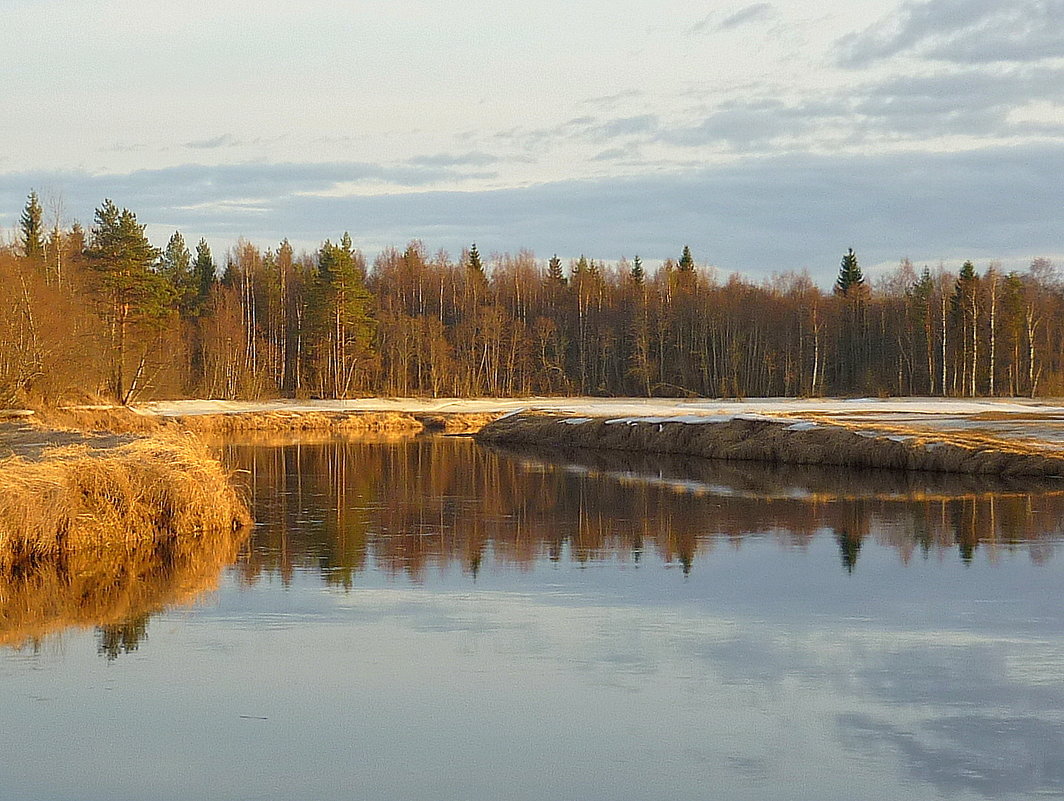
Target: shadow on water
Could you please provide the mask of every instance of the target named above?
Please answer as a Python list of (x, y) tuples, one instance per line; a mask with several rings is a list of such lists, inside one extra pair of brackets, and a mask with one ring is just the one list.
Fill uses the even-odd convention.
[(232, 442), (223, 446), (224, 459), (246, 479), (258, 528), (250, 558), (239, 567), (243, 580), (253, 583), (262, 572), (277, 573), (287, 582), (296, 569), (318, 569), (327, 582), (350, 587), (360, 572), (372, 568), (420, 580), (427, 569), (457, 567), (475, 576), (486, 563), (528, 570), (542, 560), (572, 560), (581, 565), (609, 559), (637, 563), (650, 558), (690, 571), (723, 541), (738, 547), (748, 537), (772, 537), (789, 547), (804, 547), (817, 535), (836, 540), (842, 569), (853, 573), (866, 542), (895, 549), (905, 563), (915, 556), (955, 552), (967, 563), (981, 550), (990, 561), (1009, 550), (1025, 550), (1036, 563), (1050, 558), (1064, 518), (1064, 483), (998, 480), (990, 477), (877, 472), (725, 462), (654, 455), (576, 451), (565, 453), (487, 448), (461, 437), (421, 437), (386, 441), (322, 441), (264, 445)]

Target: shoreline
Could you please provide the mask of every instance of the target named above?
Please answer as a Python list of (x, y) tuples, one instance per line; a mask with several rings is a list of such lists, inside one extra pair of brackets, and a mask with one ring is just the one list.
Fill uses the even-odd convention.
[(10, 578), (52, 562), (62, 564), (77, 552), (89, 549), (157, 546), (198, 540), (217, 531), (234, 532), (252, 523), (247, 504), (234, 487), (226, 470), (196, 436), (162, 428), (148, 434), (104, 433), (48, 428), (46, 424), (2, 423), (0, 431), (0, 578)]
[(505, 416), (484, 427), (476, 436), (479, 442), (554, 448), (578, 448), (683, 455), (727, 461), (801, 465), (830, 465), (834, 467), (986, 475), (1064, 477), (1064, 452), (1049, 443), (1015, 442), (977, 430), (959, 433), (874, 421), (856, 424), (813, 414), (782, 418), (757, 415), (664, 417), (581, 417), (544, 412), (523, 412)]

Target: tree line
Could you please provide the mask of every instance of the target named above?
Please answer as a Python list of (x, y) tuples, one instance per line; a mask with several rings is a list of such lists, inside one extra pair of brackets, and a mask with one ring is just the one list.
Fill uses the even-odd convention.
[(158, 397), (266, 398), (271, 397), (350, 397), (359, 395), (510, 396), (541, 394), (735, 397), (837, 395), (1027, 396), (1064, 393), (1064, 284), (1048, 259), (1035, 258), (1027, 270), (1004, 272), (995, 261), (978, 270), (970, 260), (956, 274), (942, 266), (917, 268), (906, 259), (871, 286), (852, 248), (843, 254), (834, 288), (825, 292), (804, 272), (785, 273), (758, 284), (736, 273), (724, 278), (697, 262), (688, 247), (651, 273), (638, 257), (609, 263), (591, 258), (539, 260), (527, 250), (483, 258), (474, 244), (454, 259), (443, 251), (430, 254), (420, 242), (382, 251), (370, 263), (345, 234), (310, 253), (296, 253), (287, 239), (266, 250), (242, 238), (218, 263), (204, 239), (191, 249), (178, 231), (161, 250), (151, 245), (134, 213), (107, 200), (96, 210), (92, 227), (45, 225), (39, 197), (31, 192), (19, 219), (15, 240), (0, 249), (0, 400), (4, 403), (102, 398), (128, 402)]

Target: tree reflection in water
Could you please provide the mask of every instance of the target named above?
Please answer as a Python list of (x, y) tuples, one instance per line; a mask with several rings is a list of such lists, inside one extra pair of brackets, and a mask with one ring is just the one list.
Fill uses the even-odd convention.
[(852, 573), (866, 541), (895, 549), (905, 563), (915, 555), (945, 554), (954, 550), (967, 562), (980, 550), (992, 561), (1005, 551), (1024, 549), (1035, 562), (1048, 559), (1061, 530), (1064, 496), (1060, 483), (998, 480), (985, 477), (845, 471), (602, 452), (553, 453), (486, 449), (463, 437), (433, 437), (374, 441), (231, 442), (223, 447), (225, 459), (245, 477), (258, 527), (250, 557), (238, 567), (244, 581), (253, 582), (265, 571), (289, 581), (295, 569), (318, 568), (328, 583), (350, 588), (359, 573), (371, 567), (418, 580), (429, 570), (458, 566), (473, 576), (490, 564), (528, 570), (539, 560), (571, 559), (581, 565), (607, 559), (638, 566), (650, 550), (661, 562), (690, 571), (723, 542), (738, 548), (747, 536), (772, 537), (786, 547), (804, 548), (818, 534), (836, 538), (843, 568)]
[(146, 636), (149, 618), (168, 608), (189, 603), (217, 587), (222, 571), (236, 560), (251, 530), (202, 532), (193, 537), (71, 550), (54, 559), (42, 559), (29, 568), (0, 573), (0, 646), (39, 649), (45, 639), (66, 629), (96, 627), (99, 653), (110, 660), (135, 650)]

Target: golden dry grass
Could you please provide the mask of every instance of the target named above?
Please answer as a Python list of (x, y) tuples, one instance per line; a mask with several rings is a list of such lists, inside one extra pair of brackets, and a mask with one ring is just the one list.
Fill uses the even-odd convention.
[(137, 433), (139, 434), (157, 432), (165, 424), (157, 417), (139, 414), (126, 407), (120, 406), (88, 406), (84, 407), (46, 407), (37, 409), (32, 421), (41, 428), (83, 431), (103, 431), (115, 434)]
[(47, 449), (34, 462), (18, 456), (0, 460), (0, 572), (32, 564), (83, 548), (95, 548), (117, 543), (126, 546), (219, 530), (230, 531), (251, 521), (247, 508), (232, 486), (224, 470), (200, 441), (192, 436), (160, 431), (155, 436), (138, 438), (115, 447), (94, 450), (83, 444)]
[[(563, 416), (527, 413), (501, 419), (483, 428), (477, 437), (488, 442), (537, 444), (552, 447), (578, 447), (680, 454), (727, 460), (758, 461), (782, 464), (802, 464), (980, 474), (1057, 476), (1064, 475), (1064, 456), (975, 433), (924, 433), (917, 437), (910, 427), (839, 425), (819, 417), (817, 426), (803, 430), (790, 430), (787, 424), (767, 420), (739, 419), (716, 423), (644, 422), (606, 424), (605, 419), (592, 419), (582, 423), (567, 423)], [(892, 439), (884, 434), (895, 432), (907, 438)]]
[(427, 431), (434, 431), (453, 434), (466, 434), (478, 432), (485, 426), (499, 418), (503, 413), (432, 413), (418, 414), (417, 417)]
[(421, 423), (411, 414), (387, 412), (348, 413), (342, 412), (264, 411), (240, 413), (192, 415), (172, 418), (181, 428), (199, 433), (215, 435), (231, 432), (266, 431), (306, 431), (383, 432), (390, 431), (415, 433), (423, 429)]
[(499, 414), (469, 413), (341, 412), (325, 412), (274, 410), (272, 411), (193, 415), (169, 418), (183, 429), (213, 436), (238, 432), (335, 432), (347, 434), (365, 433), (374, 434), (415, 434), (425, 430), (449, 433), (472, 433), (497, 418)]

